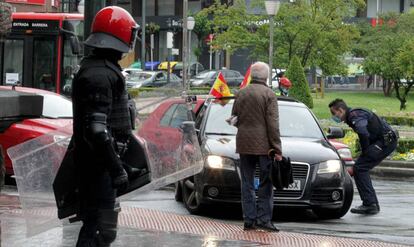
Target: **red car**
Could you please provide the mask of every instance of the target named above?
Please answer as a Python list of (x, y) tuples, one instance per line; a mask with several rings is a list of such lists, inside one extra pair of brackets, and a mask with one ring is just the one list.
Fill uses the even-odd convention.
[[(174, 161), (174, 157), (171, 157), (171, 153), (175, 153), (175, 151), (180, 145), (182, 136), (179, 128), (184, 121), (187, 121), (187, 106), (184, 100), (179, 98), (175, 98), (173, 99), (167, 100), (162, 103), (151, 113), (137, 133), (138, 135), (146, 140), (148, 146), (154, 145), (158, 151), (157, 154), (164, 164), (172, 164)], [(193, 112), (196, 113), (200, 107), (204, 103), (205, 99), (197, 99), (197, 101), (193, 103)], [(167, 139), (169, 140), (168, 142), (164, 141)]]
[(72, 125), (72, 102), (63, 96), (45, 90), (22, 87), (15, 87), (13, 90), (11, 86), (0, 86), (0, 100), (2, 107), (6, 105), (8, 106), (0, 110), (0, 146), (3, 150), (5, 171), (6, 169), (6, 175), (14, 175), (11, 161), (7, 154), (9, 148), (29, 140), (50, 132), (67, 127)]

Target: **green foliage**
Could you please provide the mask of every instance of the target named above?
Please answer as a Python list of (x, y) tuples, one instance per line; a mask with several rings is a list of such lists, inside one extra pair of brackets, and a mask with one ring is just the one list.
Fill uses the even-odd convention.
[(224, 4), (217, 0), (211, 6), (202, 10), (203, 15), (211, 16), (211, 26), (214, 36), (213, 43), (212, 41), (213, 50), (225, 50), (231, 54), (237, 49), (249, 47), (252, 43), (252, 38), (253, 32), (252, 25), (255, 21), (259, 20), (259, 16), (247, 13), (247, 8), (244, 0), (235, 0), (232, 5)]
[(132, 89), (128, 89), (128, 93), (130, 94), (131, 98), (137, 98), (139, 95), (139, 89), (134, 88)]
[(146, 33), (149, 34), (154, 34), (158, 32), (160, 28), (161, 27), (153, 22), (149, 22), (151, 23), (146, 24)]
[[(319, 119), (330, 119), (331, 115), (329, 111), (328, 104), (333, 100), (337, 98), (341, 98), (345, 100), (350, 107), (363, 107), (371, 110), (375, 112), (380, 116), (390, 116), (409, 117), (414, 118), (413, 111), (414, 113), (414, 104), (407, 105), (407, 111), (403, 112), (397, 110), (399, 105), (399, 101), (395, 100), (395, 98), (388, 97), (384, 97), (381, 92), (374, 92), (358, 91), (350, 92), (343, 91), (339, 92), (326, 92), (324, 98), (314, 97), (314, 107), (312, 110)], [(414, 95), (409, 95), (407, 100), (414, 100)]]
[(286, 73), (287, 78), (292, 82), (292, 87), (289, 92), (290, 96), (302, 102), (310, 108), (313, 108), (313, 100), (311, 95), (310, 92), (309, 86), (304, 73), (304, 70), (297, 56), (294, 56), (290, 64)]
[[(340, 74), (345, 71), (345, 67), (342, 63), (341, 55), (351, 50), (352, 41), (358, 37), (357, 29), (352, 25), (343, 24), (343, 20), (349, 17), (354, 16), (357, 9), (364, 6), (364, 1), (358, 0), (342, 1), (344, 0), (321, 0), (315, 1), (301, 0), (297, 0), (293, 3), (283, 3), (275, 19), (275, 38), (274, 42), (275, 52), (273, 55), (273, 63), (282, 68), (287, 66), (295, 55), (299, 57), (303, 67), (316, 66), (322, 69), (325, 75)], [(251, 45), (256, 56), (262, 60), (267, 58), (269, 43), (269, 25), (262, 25), (258, 27)], [(260, 6), (264, 6), (262, 1), (257, 0), (256, 4)], [(261, 19), (268, 19), (267, 15), (263, 15)]]
[(409, 126), (414, 127), (414, 117), (404, 116), (383, 116), (383, 117), (389, 124), (394, 125), (405, 126)]
[(407, 96), (409, 92), (414, 84), (414, 60), (412, 56), (414, 48), (414, 29), (412, 23), (414, 23), (414, 11), (402, 14), (394, 13), (389, 13), (381, 17), (383, 21), (383, 25), (378, 25), (374, 28), (360, 30), (366, 30), (361, 38), (361, 44), (355, 50), (367, 56), (363, 64), (365, 73), (380, 75), (386, 81), (393, 84), (395, 89), (396, 95), (400, 102), (400, 110), (406, 109)]
[(405, 153), (410, 151), (414, 149), (414, 139), (399, 139), (398, 144), (396, 151), (399, 153)]

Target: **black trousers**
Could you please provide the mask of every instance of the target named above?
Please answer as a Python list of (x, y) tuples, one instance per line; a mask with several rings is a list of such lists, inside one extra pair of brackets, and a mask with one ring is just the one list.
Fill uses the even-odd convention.
[(375, 190), (373, 187), (371, 179), (369, 172), (396, 149), (397, 143), (397, 139), (395, 141), (386, 146), (380, 141), (376, 143), (370, 145), (365, 153), (360, 156), (356, 161), (354, 167), (354, 177), (357, 188), (361, 199), (366, 206), (370, 205), (374, 203), (378, 203), (378, 201)]
[(112, 187), (110, 175), (106, 172), (96, 172), (95, 174), (89, 173), (82, 174), (80, 178), (80, 185), (79, 189), (80, 201), (80, 217), (83, 224), (79, 234), (77, 246), (105, 246), (102, 244), (98, 244), (98, 238), (103, 239), (107, 242), (109, 247), (110, 242), (114, 241), (116, 236), (117, 212), (114, 211), (116, 199), (116, 190)]

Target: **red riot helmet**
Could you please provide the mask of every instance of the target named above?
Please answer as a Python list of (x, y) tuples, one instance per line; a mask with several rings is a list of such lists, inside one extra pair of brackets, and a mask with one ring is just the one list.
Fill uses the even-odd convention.
[(127, 53), (134, 48), (139, 25), (135, 21), (128, 11), (122, 8), (115, 6), (110, 6), (102, 9), (96, 14), (93, 20), (91, 33), (84, 44), (90, 47), (96, 48), (111, 49), (124, 53)]

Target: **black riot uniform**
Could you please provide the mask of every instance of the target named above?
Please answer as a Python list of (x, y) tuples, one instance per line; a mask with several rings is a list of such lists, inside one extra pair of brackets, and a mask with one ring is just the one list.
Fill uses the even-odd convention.
[[(354, 173), (355, 181), (363, 204), (360, 208), (351, 209), (351, 212), (356, 213), (362, 213), (379, 212), (379, 207), (378, 200), (370, 178), (369, 171), (379, 164), (384, 159), (394, 151), (397, 145), (397, 134), (384, 120), (380, 118), (373, 112), (366, 109), (357, 108), (353, 109), (349, 108), (346, 113), (346, 122), (358, 135), (362, 153), (355, 163), (354, 168)], [(370, 206), (375, 208), (371, 210)]]
[(83, 223), (76, 246), (108, 246), (115, 240), (118, 214), (115, 205), (117, 192), (127, 189), (128, 185), (128, 177), (140, 172), (124, 163), (121, 158), (123, 151), (131, 137), (131, 132), (134, 121), (128, 103), (128, 95), (126, 91), (125, 82), (118, 61), (122, 58), (122, 54), (133, 48), (138, 27), (131, 15), (123, 9), (115, 6), (110, 6), (99, 11), (95, 17), (92, 26), (92, 33), (84, 43), (93, 49), (92, 54), (82, 60), (79, 72), (75, 76), (72, 87), (73, 113), (73, 135), (70, 148), (73, 152), (73, 159), (78, 181), (79, 218)]

